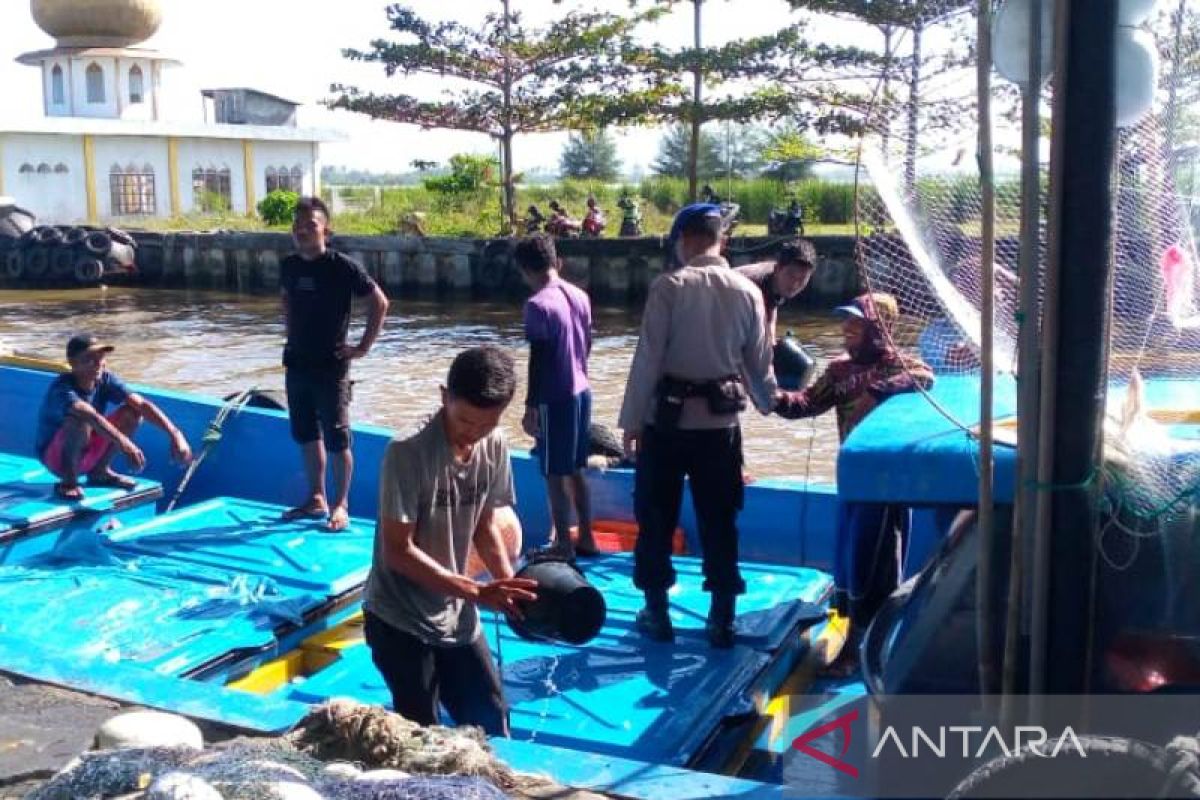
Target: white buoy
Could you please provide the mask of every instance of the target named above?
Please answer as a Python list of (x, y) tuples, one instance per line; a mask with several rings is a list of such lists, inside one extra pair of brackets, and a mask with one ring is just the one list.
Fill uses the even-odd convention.
[(1143, 29), (1119, 26), (1116, 33), (1116, 77), (1115, 98), (1117, 127), (1123, 128), (1135, 125), (1151, 110), (1156, 90), (1158, 66), (1158, 57), (1152, 33)]
[(193, 722), (179, 715), (155, 711), (136, 711), (121, 714), (108, 719), (99, 729), (95, 737), (96, 749), (107, 749), (141, 747), (185, 747), (199, 750), (203, 748), (203, 737), (201, 731)]
[(365, 782), (369, 782), (393, 780), (401, 780), (411, 778), (410, 774), (399, 770), (391, 769), (377, 769), (361, 773), (357, 778), (358, 781)]
[[(1034, 0), (1006, 0), (997, 13), (992, 28), (992, 59), (994, 68), (1004, 79), (1022, 86), (1028, 81), (1030, 36), (1030, 18)], [(1052, 65), (1054, 30), (1054, 0), (1041, 0), (1040, 38), (1041, 42), (1040, 62), (1042, 66), (1041, 84), (1051, 76)]]

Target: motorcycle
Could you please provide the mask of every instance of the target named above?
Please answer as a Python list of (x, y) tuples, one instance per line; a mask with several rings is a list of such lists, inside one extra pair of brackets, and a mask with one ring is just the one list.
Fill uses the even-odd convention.
[(548, 234), (557, 238), (574, 238), (579, 236), (582, 230), (582, 223), (568, 215), (561, 205), (556, 201), (550, 201), (551, 217), (545, 222), (545, 229)]
[(642, 217), (638, 200), (628, 195), (623, 195), (618, 201), (618, 205), (622, 210), (622, 217), (619, 236), (624, 237), (636, 237), (642, 235)]
[(530, 205), (527, 210), (526, 215), (522, 222), (526, 234), (529, 235), (541, 232), (547, 223), (546, 217), (542, 213), (535, 205)]
[(772, 209), (769, 214), (767, 225), (768, 235), (790, 236), (804, 235), (803, 209), (798, 200), (793, 199), (786, 210)]
[(589, 197), (587, 202), (588, 210), (582, 223), (582, 232), (583, 236), (591, 238), (597, 238), (601, 237), (606, 226), (606, 218), (602, 210), (598, 206), (594, 198)]

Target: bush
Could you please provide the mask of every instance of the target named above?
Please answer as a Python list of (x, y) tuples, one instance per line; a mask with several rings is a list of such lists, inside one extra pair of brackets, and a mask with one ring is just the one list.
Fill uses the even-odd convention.
[(298, 194), (292, 191), (276, 189), (267, 194), (257, 205), (258, 213), (261, 219), (269, 225), (285, 225), (292, 221), (299, 198)]

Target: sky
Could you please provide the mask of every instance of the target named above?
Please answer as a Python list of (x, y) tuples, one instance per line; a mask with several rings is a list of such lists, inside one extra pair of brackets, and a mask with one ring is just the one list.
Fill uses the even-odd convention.
[[(247, 85), (303, 103), (299, 124), (341, 131), (349, 140), (323, 146), (324, 164), (383, 171), (407, 171), (414, 158), (443, 162), (456, 152), (495, 152), (495, 145), (486, 136), (446, 130), (422, 131), (414, 126), (374, 121), (360, 115), (326, 109), (318, 104), (335, 82), (383, 92), (405, 92), (433, 99), (439, 91), (439, 79), (422, 76), (387, 78), (378, 65), (349, 62), (340, 52), (345, 46), (366, 49), (371, 40), (388, 34), (384, 0), (162, 0), (165, 21), (157, 34), (145, 44), (181, 61), (182, 66), (166, 72), (164, 112), (179, 120), (201, 119), (200, 88)], [(2, 115), (37, 117), (43, 113), (38, 69), (16, 64), (14, 58), (22, 52), (51, 47), (54, 41), (33, 23), (27, 0), (0, 0), (0, 86), (6, 87)], [(705, 45), (768, 33), (799, 18), (783, 0), (708, 0), (704, 7)], [(566, 133), (519, 137), (514, 146), (514, 166), (519, 170), (556, 169)], [(493, 0), (412, 0), (407, 4), (428, 21), (452, 18), (469, 25), (499, 5)], [(647, 167), (654, 158), (661, 130), (643, 128), (617, 131), (618, 150), (626, 171)], [(881, 37), (871, 28), (850, 22), (822, 20), (810, 24), (809, 37), (832, 44), (880, 45)], [(628, 7), (626, 0), (567, 1), (557, 5), (548, 0), (513, 0), (513, 4), (534, 26), (569, 8), (606, 8), (618, 13)], [(689, 45), (692, 37), (691, 3), (682, 3), (680, 8), (648, 29), (645, 35), (673, 47)]]

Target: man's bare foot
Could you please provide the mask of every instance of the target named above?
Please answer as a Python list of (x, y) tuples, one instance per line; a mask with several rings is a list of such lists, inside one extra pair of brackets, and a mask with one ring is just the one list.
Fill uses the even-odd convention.
[(109, 487), (127, 490), (131, 490), (136, 487), (136, 480), (127, 476), (119, 474), (111, 470), (104, 470), (91, 473), (87, 476), (88, 485), (96, 487)]
[(333, 508), (329, 515), (329, 520), (327, 524), (327, 530), (334, 532), (341, 531), (347, 528), (350, 520), (347, 507), (343, 505), (338, 505)]
[(54, 488), (55, 496), (60, 499), (70, 501), (78, 501), (84, 499), (84, 493), (81, 487), (76, 483), (68, 483), (64, 481), (56, 484)]
[(280, 517), (285, 521), (291, 521), (309, 519), (323, 519), (330, 513), (327, 505), (324, 500), (318, 499), (309, 499), (311, 500), (303, 505), (286, 510)]

